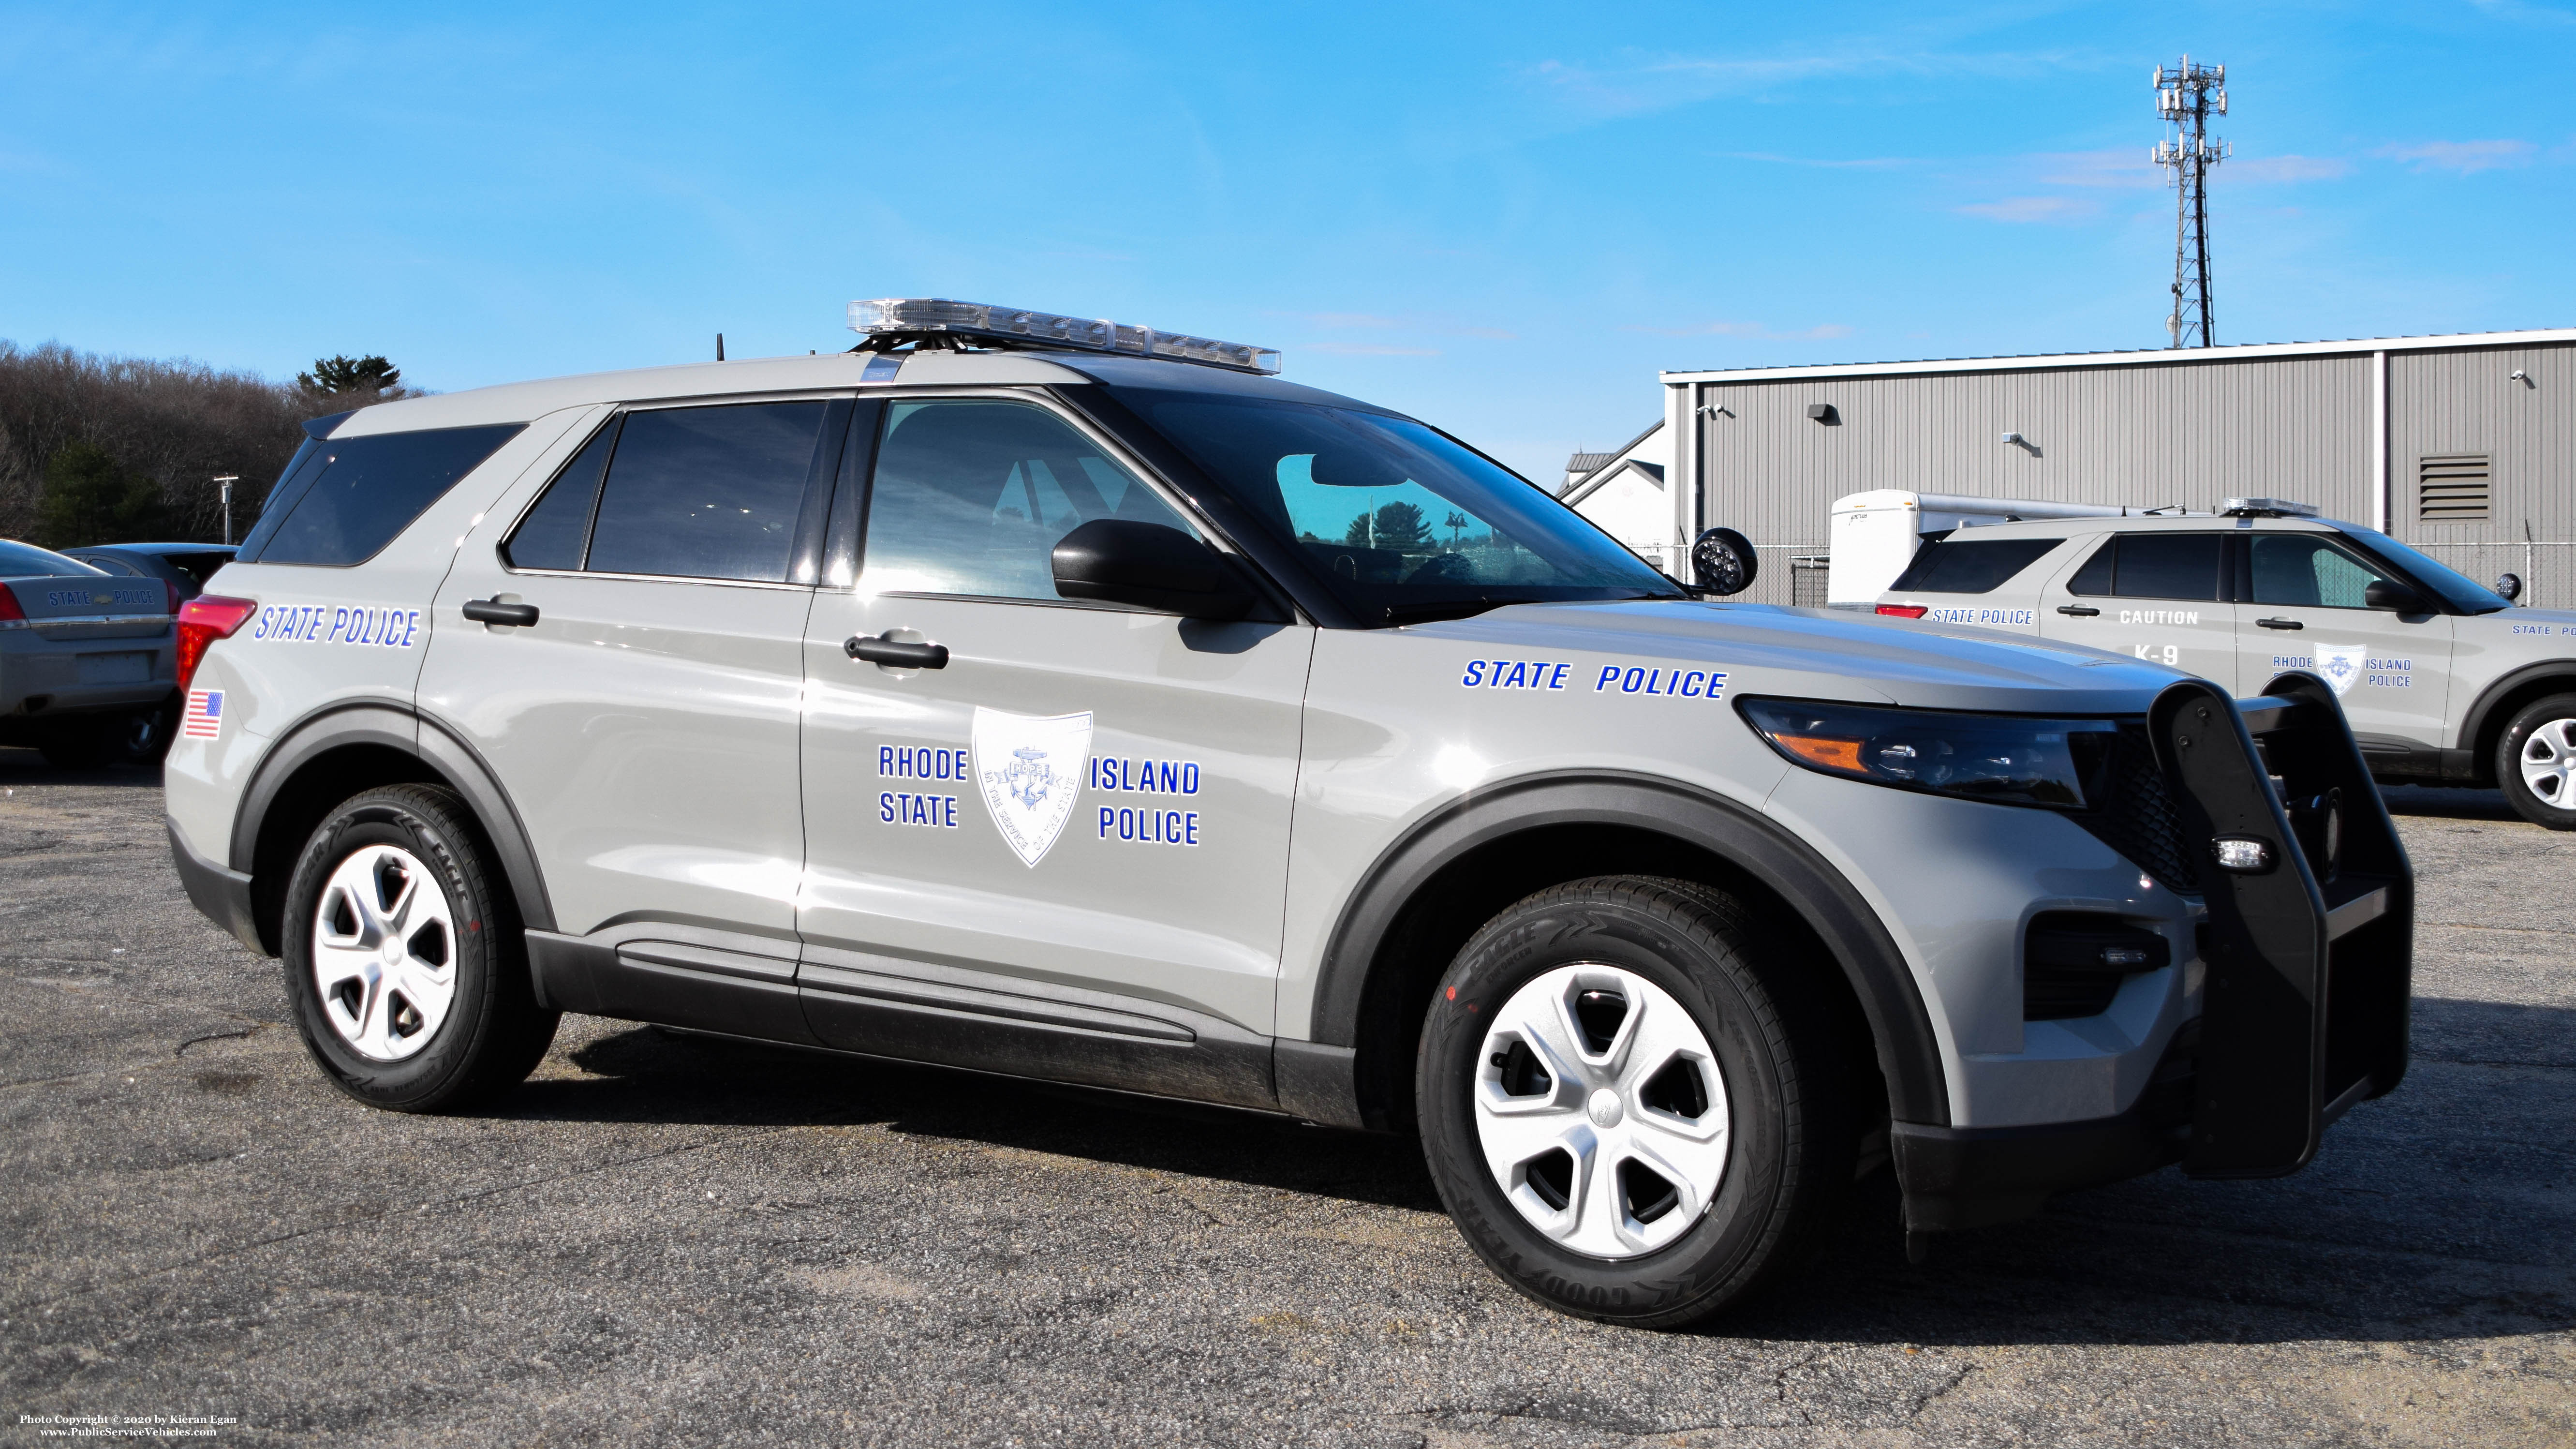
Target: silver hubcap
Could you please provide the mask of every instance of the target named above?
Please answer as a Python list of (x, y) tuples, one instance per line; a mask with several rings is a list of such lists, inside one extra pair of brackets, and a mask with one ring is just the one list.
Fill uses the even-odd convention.
[(2520, 756), (2521, 775), (2526, 786), (2537, 799), (2559, 809), (2576, 807), (2576, 738), (2571, 738), (2571, 730), (2576, 730), (2576, 720), (2558, 719), (2536, 726), (2525, 739)]
[(1706, 1211), (1725, 1172), (1730, 1136), (1726, 1091), (1706, 1036), (1676, 999), (1650, 981), (1616, 966), (1581, 964), (1550, 970), (1523, 986), (1497, 1012), (1484, 1041), (1474, 1091), (1475, 1120), (1487, 1167), (1516, 1209), (1538, 1230), (1572, 1251), (1607, 1260), (1654, 1252), (1684, 1234)]
[(413, 854), (393, 846), (369, 845), (351, 854), (332, 872), (319, 898), (313, 932), (313, 974), (325, 1015), (337, 1036), (360, 1055), (374, 1061), (400, 1061), (416, 1053), (431, 1041), (451, 1008), (456, 985), (454, 924), (451, 904), (432, 873)]

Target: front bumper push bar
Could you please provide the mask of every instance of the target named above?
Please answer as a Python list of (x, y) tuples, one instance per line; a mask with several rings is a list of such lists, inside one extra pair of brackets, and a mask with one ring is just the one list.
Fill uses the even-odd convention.
[[(2150, 708), (2149, 735), (2208, 909), (2202, 1015), (2178, 1031), (2138, 1101), (2113, 1118), (2002, 1129), (1892, 1123), (1891, 1143), (1911, 1235), (1972, 1228), (2027, 1218), (2058, 1193), (2130, 1178), (2179, 1160), (2194, 1178), (2244, 1178), (2288, 1175), (2313, 1160), (2324, 1128), (2356, 1102), (2392, 1091), (2406, 1071), (2414, 901), (2412, 869), (2332, 691), (2312, 675), (2276, 677), (2259, 698), (2236, 701), (2199, 679), (2169, 685)], [(2214, 846), (2221, 837), (2256, 843), (2267, 867), (2247, 872), (2223, 869)]]
[[(2185, 1173), (2204, 1178), (2268, 1177), (2295, 1172), (2313, 1160), (2324, 1128), (2354, 1104), (2394, 1090), (2407, 1066), (2414, 904), (2413, 871), (2332, 690), (2312, 675), (2284, 674), (2259, 698), (2235, 702), (2197, 679), (2169, 686), (2150, 707), (2149, 730), (2189, 840), (2208, 843), (2199, 865), (2211, 929)], [(2266, 865), (2221, 869), (2215, 842), (2244, 840)]]

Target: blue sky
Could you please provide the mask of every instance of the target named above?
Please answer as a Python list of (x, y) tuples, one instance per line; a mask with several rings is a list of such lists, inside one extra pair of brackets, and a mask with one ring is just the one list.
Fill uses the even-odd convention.
[(2172, 203), (2145, 155), (2159, 136), (2148, 73), (2185, 52), (2229, 65), (2231, 160), (2213, 182), (2217, 335), (2222, 343), (2576, 325), (2576, 9), (2501, 0), (2480, 4), (1834, 6), (1425, 4), (656, 6), (0, 7), (0, 337), (291, 374), (320, 353), (384, 352), (432, 389), (706, 357), (720, 329), (735, 357), (847, 347), (841, 308), (853, 296), (942, 295), (1080, 313), (1282, 347), (1290, 377), (1413, 411), (1542, 476), (1576, 446), (1611, 447), (1657, 416), (1657, 369), (2159, 346), (2171, 272)]

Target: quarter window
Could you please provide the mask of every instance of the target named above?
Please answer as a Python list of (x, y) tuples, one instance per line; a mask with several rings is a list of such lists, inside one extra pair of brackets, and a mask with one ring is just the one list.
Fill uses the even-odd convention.
[(288, 485), (302, 484), (300, 494), (264, 517), (242, 549), (244, 561), (347, 567), (372, 558), (459, 481), (526, 426), (515, 424), (410, 431), (322, 441)]
[(2067, 584), (2071, 594), (2213, 602), (2218, 600), (2222, 535), (2190, 533), (2132, 533), (2116, 535), (2091, 557)]
[(890, 409), (870, 491), (861, 587), (875, 593), (910, 592), (1057, 600), (1050, 555), (1056, 543), (1077, 525), (1104, 517), (1150, 522), (1197, 534), (1182, 517), (1075, 428), (1040, 407), (1008, 401), (958, 400), (896, 403)]
[(2016, 539), (1960, 541), (1953, 538), (1933, 541), (1922, 546), (1902, 576), (1891, 587), (1893, 591), (1962, 594), (1990, 593), (2061, 543), (2063, 539)]

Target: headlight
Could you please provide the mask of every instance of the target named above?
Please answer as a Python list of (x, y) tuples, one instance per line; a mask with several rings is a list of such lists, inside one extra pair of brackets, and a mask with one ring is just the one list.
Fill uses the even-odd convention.
[(2014, 805), (2081, 811), (2089, 805), (2086, 783), (2095, 779), (2118, 729), (2113, 721), (2032, 718), (1747, 697), (1737, 707), (1756, 731), (1791, 762), (1819, 772), (1899, 788)]

